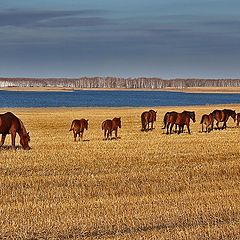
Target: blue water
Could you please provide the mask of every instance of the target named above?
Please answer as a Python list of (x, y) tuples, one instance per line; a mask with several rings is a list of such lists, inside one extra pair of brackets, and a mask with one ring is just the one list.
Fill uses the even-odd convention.
[(132, 107), (151, 106), (180, 106), (197, 105), (220, 104), (227, 104), (240, 103), (240, 94), (216, 94), (186, 93), (172, 92), (150, 91), (109, 91), (81, 90), (80, 91), (66, 92), (31, 92), (9, 91), (0, 91), (0, 108), (7, 107), (123, 107), (128, 106)]

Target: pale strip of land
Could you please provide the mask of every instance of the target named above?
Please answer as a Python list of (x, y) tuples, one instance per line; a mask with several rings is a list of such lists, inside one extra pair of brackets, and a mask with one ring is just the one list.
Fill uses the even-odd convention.
[[(0, 150), (0, 181), (1, 185), (0, 204), (1, 213), (0, 224), (0, 239), (99, 239), (103, 240), (118, 239), (122, 240), (155, 239), (240, 239), (240, 149), (239, 138), (240, 130), (230, 117), (227, 130), (215, 130), (209, 133), (201, 133), (200, 121), (202, 114), (209, 113), (216, 109), (231, 108), (240, 113), (240, 105), (217, 105), (211, 106), (166, 107), (153, 108), (157, 111), (157, 120), (154, 131), (141, 132), (140, 114), (150, 108), (35, 108), (0, 109), (0, 112), (11, 111), (22, 120), (31, 137), (31, 151), (24, 151), (19, 146), (15, 152), (10, 149), (10, 136), (7, 136), (6, 143)], [(196, 123), (191, 123), (191, 135), (186, 133), (180, 134), (166, 135), (162, 121), (165, 111), (192, 110), (196, 111)], [(101, 126), (103, 120), (115, 117), (122, 117), (122, 127), (118, 134), (119, 140), (104, 141)], [(73, 134), (69, 131), (72, 119), (89, 118), (89, 128), (84, 134), (84, 142), (73, 142)]]
[(122, 88), (78, 88), (58, 87), (2, 87), (0, 90), (11, 91), (49, 91), (60, 92), (64, 91), (69, 92), (76, 90), (86, 90), (107, 91), (168, 91), (175, 92), (196, 93), (217, 93), (222, 94), (226, 93), (233, 94), (240, 94), (240, 87), (199, 87), (179, 88), (163, 88), (159, 89), (139, 88), (132, 89)]

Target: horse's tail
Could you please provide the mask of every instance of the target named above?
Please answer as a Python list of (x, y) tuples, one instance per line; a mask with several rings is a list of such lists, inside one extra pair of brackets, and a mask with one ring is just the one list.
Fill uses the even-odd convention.
[(165, 129), (167, 124), (167, 119), (169, 112), (167, 112), (164, 116), (163, 122), (164, 126), (163, 125), (162, 129)]
[(102, 124), (102, 130), (104, 130), (105, 120)]
[(204, 118), (204, 116), (202, 116), (200, 124), (203, 124)]
[(145, 129), (146, 122), (144, 114), (141, 115), (142, 131), (146, 130)]
[(74, 122), (74, 120), (72, 123), (69, 131), (72, 131), (73, 130)]

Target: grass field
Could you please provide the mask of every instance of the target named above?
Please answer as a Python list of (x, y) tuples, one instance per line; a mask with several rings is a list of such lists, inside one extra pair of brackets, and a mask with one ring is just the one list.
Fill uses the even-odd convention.
[[(149, 108), (113, 108), (109, 109), (99, 108), (19, 109), (0, 109), (1, 113), (10, 110), (22, 119), (31, 137), (31, 151), (23, 151), (20, 147), (15, 151), (9, 150), (10, 136), (8, 136), (5, 145), (0, 151), (0, 238), (15, 239), (167, 239), (240, 239), (240, 128), (236, 128), (231, 118), (227, 130), (212, 132), (208, 134), (200, 132), (200, 115), (225, 106), (202, 106), (200, 107), (181, 107), (153, 108), (158, 111), (156, 127), (153, 131), (141, 132), (140, 114)], [(195, 110), (197, 122), (191, 125), (192, 134), (170, 135), (163, 134), (162, 119), (165, 112), (171, 110)], [(119, 133), (120, 140), (104, 141), (101, 126), (102, 120), (122, 116), (122, 128)], [(84, 142), (73, 142), (73, 134), (69, 130), (71, 121), (76, 118), (89, 118), (89, 130), (84, 133)], [(227, 106), (240, 112), (240, 105)]]

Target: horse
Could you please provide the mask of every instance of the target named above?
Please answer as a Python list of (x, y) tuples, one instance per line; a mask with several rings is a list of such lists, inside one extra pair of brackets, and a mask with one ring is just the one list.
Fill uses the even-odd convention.
[[(171, 114), (177, 114), (177, 112), (173, 111), (171, 112), (167, 112), (165, 113), (163, 121), (164, 125), (162, 128), (163, 129), (165, 129), (167, 127), (167, 123), (168, 115)], [(175, 125), (175, 132), (177, 132), (177, 125)]]
[(190, 126), (189, 128), (191, 118), (193, 122), (197, 121), (195, 119), (195, 112), (191, 111), (183, 111), (182, 113), (172, 112), (169, 113), (167, 117), (167, 134), (169, 134), (169, 125), (170, 127), (170, 134), (172, 133), (172, 129), (174, 125), (175, 124), (179, 126), (178, 134), (183, 133), (184, 126), (186, 125), (188, 130), (189, 135), (190, 133)]
[(142, 132), (143, 131), (149, 130), (149, 125), (151, 122), (151, 129), (150, 127), (151, 131), (153, 129), (153, 125), (156, 120), (156, 114), (157, 112), (151, 109), (151, 110), (143, 112), (141, 115), (142, 128)]
[(82, 140), (84, 131), (85, 128), (87, 131), (88, 127), (88, 120), (84, 119), (79, 119), (81, 120), (76, 119), (74, 120), (73, 120), (69, 131), (73, 131), (74, 139), (75, 142), (78, 134), (79, 138), (79, 141)]
[(8, 113), (0, 114), (0, 134), (2, 134), (1, 143), (0, 142), (0, 147), (4, 144), (5, 140), (7, 134), (11, 134), (11, 139), (12, 149), (15, 150), (16, 150), (15, 143), (16, 136), (17, 132), (20, 138), (20, 145), (21, 143), (23, 149), (26, 150), (30, 150), (29, 144), (30, 140), (29, 132), (27, 132), (25, 127), (22, 121), (12, 113), (10, 112), (6, 112)]
[(237, 113), (237, 118), (236, 116), (237, 121), (237, 125), (239, 128), (240, 118), (240, 113)]
[(112, 137), (112, 132), (115, 131), (115, 139), (117, 139), (117, 136), (118, 128), (121, 128), (121, 118), (119, 118), (121, 117), (117, 118), (116, 117), (111, 120), (109, 119), (105, 120), (102, 124), (102, 130), (104, 130), (104, 138), (105, 140), (113, 138)]
[(204, 132), (211, 132), (209, 131), (213, 130), (212, 125), (214, 120), (213, 113), (208, 114), (210, 115), (206, 114), (202, 115), (202, 116), (200, 124), (202, 124), (202, 132), (204, 131), (204, 127), (203, 125), (206, 125), (206, 131)]
[[(228, 109), (224, 109), (222, 110), (215, 110), (212, 112), (213, 114), (214, 119), (217, 121), (216, 125), (218, 130), (220, 130), (219, 123), (219, 122), (223, 122), (223, 124), (222, 129), (226, 129), (227, 125), (226, 124), (230, 116), (231, 117), (232, 117), (235, 123), (236, 119), (236, 114), (235, 110)], [(213, 121), (212, 125), (212, 129), (213, 129), (214, 121)]]

